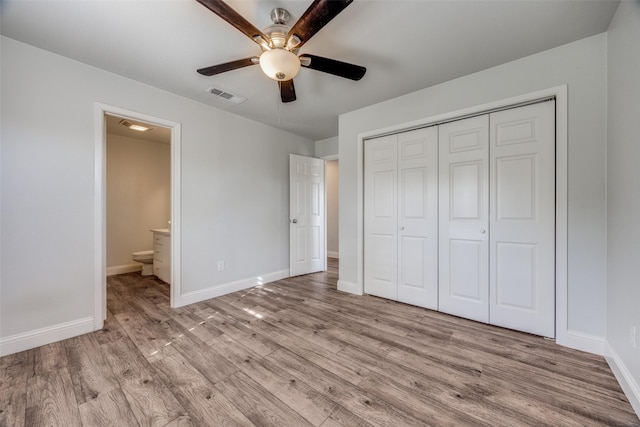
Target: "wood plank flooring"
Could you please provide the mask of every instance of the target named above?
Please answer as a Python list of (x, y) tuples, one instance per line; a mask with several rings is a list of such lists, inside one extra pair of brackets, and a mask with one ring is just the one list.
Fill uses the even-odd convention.
[(360, 297), (336, 291), (337, 261), (330, 260), (328, 272), (290, 278), (177, 309), (168, 308), (169, 287), (157, 279), (133, 273), (108, 278), (108, 317), (104, 330), (0, 358), (0, 426), (216, 426), (239, 425), (272, 426), (481, 426), (590, 426), (601, 425), (640, 426), (639, 421), (603, 358), (558, 346), (547, 340), (369, 296)]

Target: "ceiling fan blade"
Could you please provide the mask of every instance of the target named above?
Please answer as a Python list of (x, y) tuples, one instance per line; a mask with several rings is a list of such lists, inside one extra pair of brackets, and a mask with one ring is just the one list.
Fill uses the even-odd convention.
[(257, 57), (250, 57), (252, 58), (247, 58), (207, 67), (198, 69), (197, 72), (203, 75), (207, 76), (211, 76), (233, 70), (257, 64)]
[(286, 38), (288, 41), (291, 36), (295, 36), (301, 41), (294, 47), (299, 48), (349, 5), (354, 0), (314, 0), (310, 7), (306, 10), (300, 18), (288, 32)]
[(259, 44), (264, 43), (269, 43), (268, 37), (222, 0), (196, 0), (201, 4), (233, 26), (255, 42)]
[(286, 81), (278, 81), (281, 97), (282, 102), (285, 103), (292, 102), (296, 100), (296, 95), (293, 80), (288, 80)]
[[(361, 66), (356, 65), (336, 60), (309, 54), (304, 54), (300, 56), (301, 64), (304, 67), (327, 73), (341, 77), (357, 81), (361, 79), (366, 74), (366, 68)], [(311, 61), (305, 65), (306, 61), (304, 60), (307, 58)]]

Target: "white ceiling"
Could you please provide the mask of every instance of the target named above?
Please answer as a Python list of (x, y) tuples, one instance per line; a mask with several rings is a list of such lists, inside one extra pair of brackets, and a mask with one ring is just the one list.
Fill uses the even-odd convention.
[[(260, 54), (259, 46), (194, 0), (116, 1), (3, 0), (0, 6), (2, 35), (12, 38), (239, 115), (316, 140), (338, 135), (338, 115), (605, 31), (619, 3), (612, 0), (473, 1), (357, 0), (303, 46), (301, 53), (315, 54), (365, 66), (368, 71), (362, 81), (356, 82), (304, 68), (294, 80), (298, 100), (288, 104), (280, 103), (277, 83), (264, 76), (259, 67), (253, 66), (210, 77), (195, 73), (198, 68)], [(261, 29), (271, 24), (269, 13), (275, 6), (287, 8), (294, 23), (309, 5), (311, 0), (228, 0), (229, 4), (257, 27)], [(206, 93), (211, 85), (247, 98), (243, 104), (235, 105)]]

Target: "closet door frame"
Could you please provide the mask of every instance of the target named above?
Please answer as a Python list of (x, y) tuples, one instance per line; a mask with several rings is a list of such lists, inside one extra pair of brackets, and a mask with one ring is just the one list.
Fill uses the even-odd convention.
[(561, 345), (595, 353), (602, 354), (604, 350), (602, 342), (568, 331), (568, 308), (567, 304), (568, 280), (567, 273), (568, 251), (568, 89), (566, 84), (558, 86), (433, 116), (418, 120), (393, 125), (359, 134), (357, 142), (357, 165), (358, 169), (357, 194), (358, 213), (356, 218), (357, 242), (356, 262), (357, 268), (357, 282), (353, 283), (342, 280), (338, 280), (338, 289), (344, 291), (357, 294), (363, 294), (364, 288), (364, 172), (364, 141), (371, 138), (437, 124), (454, 119), (470, 116), (553, 97), (556, 101), (555, 119), (556, 123), (555, 137), (556, 141), (556, 236), (555, 249), (556, 269), (555, 273), (556, 291), (556, 343)]

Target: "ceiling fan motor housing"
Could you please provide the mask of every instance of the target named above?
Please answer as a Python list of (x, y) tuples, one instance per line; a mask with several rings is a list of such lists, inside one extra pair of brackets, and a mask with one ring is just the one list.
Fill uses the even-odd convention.
[[(284, 48), (286, 44), (286, 35), (289, 30), (289, 27), (283, 24), (274, 24), (264, 29), (264, 34), (269, 38), (270, 42), (269, 48)], [(266, 49), (262, 46), (264, 51)]]

